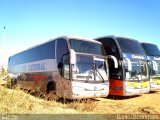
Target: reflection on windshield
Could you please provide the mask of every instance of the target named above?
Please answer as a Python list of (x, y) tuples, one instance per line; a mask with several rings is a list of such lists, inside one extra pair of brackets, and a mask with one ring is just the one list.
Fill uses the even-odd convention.
[(137, 60), (131, 60), (132, 66), (132, 71), (128, 71), (128, 64), (126, 60), (123, 61), (125, 69), (126, 80), (135, 80), (139, 81), (144, 80), (148, 78), (147, 63), (143, 61)]
[(150, 61), (149, 64), (150, 75), (153, 76), (160, 76), (160, 61), (155, 61), (157, 65), (157, 70), (158, 71), (154, 70), (154, 64), (153, 66), (154, 63)]
[(123, 53), (130, 53), (135, 54), (144, 55), (143, 49), (142, 48), (139, 42), (138, 41), (126, 38), (118, 37), (117, 40)]
[(157, 46), (158, 45), (147, 43), (142, 43), (142, 45), (145, 51), (148, 56), (160, 56), (160, 51)]
[(72, 75), (74, 80), (82, 80), (87, 82), (92, 81), (104, 81), (108, 80), (108, 77), (106, 71), (107, 73), (106, 69), (106, 65), (104, 59), (94, 59), (94, 57), (92, 56), (81, 55), (77, 54), (76, 57), (76, 64), (74, 65), (72, 65), (72, 70), (73, 74)]
[(103, 48), (101, 44), (91, 42), (74, 39), (70, 39), (71, 50), (72, 48), (75, 52), (84, 53), (92, 54), (101, 55), (105, 55), (104, 49)]

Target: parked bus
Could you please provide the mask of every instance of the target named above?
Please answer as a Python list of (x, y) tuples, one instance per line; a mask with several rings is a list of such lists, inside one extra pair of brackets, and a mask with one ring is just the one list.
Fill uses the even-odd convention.
[(8, 71), (14, 80), (14, 82), (10, 82), (20, 86), (20, 88), (38, 91), (46, 92), (48, 93), (52, 91), (57, 97), (60, 97), (72, 99), (84, 98), (101, 97), (106, 97), (109, 92), (109, 86), (108, 75), (109, 77), (108, 65), (105, 52), (103, 47), (101, 43), (95, 40), (78, 37), (68, 36), (64, 36), (57, 38), (31, 48), (14, 55), (9, 58), (8, 65)]
[(149, 65), (150, 77), (150, 86), (151, 84), (150, 88), (151, 87), (150, 89), (152, 90), (156, 90), (160, 89), (160, 51), (158, 47), (157, 46), (157, 45), (151, 43), (141, 42), (141, 44), (146, 54), (149, 61)]
[(128, 96), (137, 95), (143, 93), (148, 93), (150, 88), (149, 81), (149, 75), (148, 68), (147, 59), (139, 42), (133, 39), (124, 37), (111, 36), (107, 36), (105, 37), (101, 37), (96, 39), (96, 40), (101, 41), (107, 54), (109, 58), (108, 60), (110, 76), (109, 82), (110, 80), (109, 94), (113, 95), (122, 96)]

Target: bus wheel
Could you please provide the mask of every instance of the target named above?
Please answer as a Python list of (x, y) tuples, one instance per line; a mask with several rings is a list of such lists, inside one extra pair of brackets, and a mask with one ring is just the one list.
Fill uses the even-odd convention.
[(48, 100), (57, 100), (56, 91), (55, 86), (55, 82), (54, 81), (50, 81), (49, 83), (48, 81), (46, 92), (47, 93), (46, 98)]
[(7, 84), (8, 88), (13, 89), (15, 88), (17, 83), (17, 79), (10, 79), (8, 85)]

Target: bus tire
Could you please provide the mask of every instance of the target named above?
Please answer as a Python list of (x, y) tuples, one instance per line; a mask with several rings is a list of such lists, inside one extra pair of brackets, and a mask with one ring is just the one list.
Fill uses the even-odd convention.
[(56, 88), (55, 90), (55, 82), (53, 81), (49, 81), (51, 82), (48, 82), (46, 91), (48, 95), (50, 92), (55, 92)]
[(46, 98), (48, 100), (56, 100), (54, 101), (58, 100), (58, 98), (56, 94), (56, 86), (54, 81), (50, 81), (49, 83), (48, 81), (47, 88), (46, 93), (47, 91)]

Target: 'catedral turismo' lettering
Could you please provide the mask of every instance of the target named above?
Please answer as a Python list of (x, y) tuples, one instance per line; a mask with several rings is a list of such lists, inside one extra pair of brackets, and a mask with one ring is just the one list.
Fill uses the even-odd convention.
[(36, 71), (41, 70), (45, 70), (45, 63), (37, 63), (39, 64), (35, 64), (29, 65), (29, 71)]
[(144, 57), (139, 55), (132, 55), (132, 58), (137, 59), (144, 59)]

